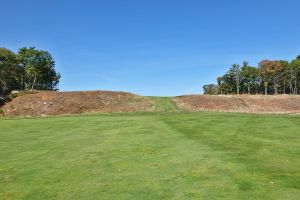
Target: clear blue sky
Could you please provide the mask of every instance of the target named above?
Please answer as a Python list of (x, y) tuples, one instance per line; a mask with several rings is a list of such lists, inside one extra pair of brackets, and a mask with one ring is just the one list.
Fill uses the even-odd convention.
[(217, 75), (221, 75), (234, 63), (240, 63), (244, 60), (248, 60), (253, 66), (263, 59), (291, 59), (300, 53), (300, 0), (168, 0), (103, 0), (95, 1), (83, 0), (79, 1), (73, 0), (0, 0), (0, 45), (11, 49), (16, 52), (20, 46), (34, 46), (39, 49), (48, 50), (54, 57), (56, 61), (56, 68), (62, 75), (60, 90), (107, 90), (128, 91), (144, 95), (162, 95), (166, 96), (195, 93), (201, 93), (203, 84), (214, 82)]

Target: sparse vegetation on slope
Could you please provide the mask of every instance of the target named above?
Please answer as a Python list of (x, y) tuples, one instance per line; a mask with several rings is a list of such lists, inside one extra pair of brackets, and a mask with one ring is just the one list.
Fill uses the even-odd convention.
[(114, 112), (140, 112), (153, 110), (154, 104), (148, 98), (124, 92), (100, 91), (86, 91), (82, 92), (38, 92), (34, 94), (29, 94), (17, 97), (2, 107), (4, 116), (31, 116), (54, 115), (59, 115), (76, 114), (92, 112), (107, 112), (105, 113)]
[(294, 95), (279, 95), (275, 96), (255, 95), (190, 95), (174, 97), (144, 97), (125, 92), (99, 91), (73, 92), (42, 92), (34, 91), (28, 94), (24, 94), (14, 99), (1, 108), (1, 115), (8, 116), (36, 116), (59, 115), (77, 114), (86, 113), (136, 112), (155, 112), (159, 113), (168, 112), (210, 111), (229, 112), (269, 113), (300, 113), (300, 96)]
[(259, 113), (300, 113), (300, 96), (294, 95), (279, 95), (275, 96), (255, 95), (193, 95), (186, 95), (172, 98), (179, 108), (185, 111), (209, 111), (232, 112), (236, 112)]

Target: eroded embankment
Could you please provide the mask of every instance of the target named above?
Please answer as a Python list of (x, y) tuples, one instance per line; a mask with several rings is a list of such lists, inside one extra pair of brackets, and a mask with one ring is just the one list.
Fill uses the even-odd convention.
[(1, 108), (4, 116), (31, 116), (54, 115), (77, 114), (92, 112), (108, 113), (113, 112), (125, 112), (152, 111), (154, 108), (154, 103), (148, 98), (125, 92), (99, 91), (84, 91), (82, 92), (38, 92), (34, 94), (27, 94), (16, 98), (9, 102)]
[(185, 96), (179, 96), (172, 99), (177, 105), (181, 109), (185, 111), (207, 111), (230, 112), (236, 112), (259, 113), (300, 113), (300, 96), (292, 95), (278, 95), (274, 96), (254, 95), (217, 95), (213, 96), (207, 95), (187, 95)]

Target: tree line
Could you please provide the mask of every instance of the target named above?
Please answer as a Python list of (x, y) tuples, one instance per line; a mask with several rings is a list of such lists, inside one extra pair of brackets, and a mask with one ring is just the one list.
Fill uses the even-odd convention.
[(12, 51), (6, 48), (0, 48), (0, 99), (4, 100), (13, 90), (57, 90), (58, 85), (60, 77), (60, 74), (55, 71), (55, 62), (51, 54), (47, 51), (39, 50), (34, 47), (28, 48), (24, 47), (19, 49), (19, 50), (16, 54)]
[(204, 85), (203, 88), (204, 94), (216, 95), (219, 94), (266, 94), (264, 95), (273, 94), (275, 95), (280, 94), (299, 94), (300, 88), (298, 82), (300, 79), (300, 55), (294, 59), (290, 62), (285, 60), (263, 60), (256, 66), (250, 66), (248, 62), (244, 61), (242, 65), (237, 64), (233, 64), (227, 72), (223, 76), (217, 77), (217, 84), (212, 84)]

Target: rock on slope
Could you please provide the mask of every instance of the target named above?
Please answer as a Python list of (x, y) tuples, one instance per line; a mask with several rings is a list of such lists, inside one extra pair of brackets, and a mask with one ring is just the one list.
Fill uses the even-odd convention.
[(179, 96), (172, 99), (177, 105), (180, 109), (187, 111), (210, 111), (233, 112), (237, 112), (260, 113), (300, 113), (300, 96), (286, 95), (269, 96), (259, 95), (218, 95), (214, 96), (206, 95), (188, 95), (184, 96)]
[(3, 112), (5, 116), (32, 116), (53, 115), (76, 114), (90, 112), (124, 112), (145, 111), (149, 111), (153, 110), (154, 106), (151, 100), (145, 97), (140, 96), (129, 93), (123, 92), (99, 91), (85, 91), (81, 92), (38, 92), (34, 94), (29, 94), (22, 96), (16, 98), (2, 107)]

